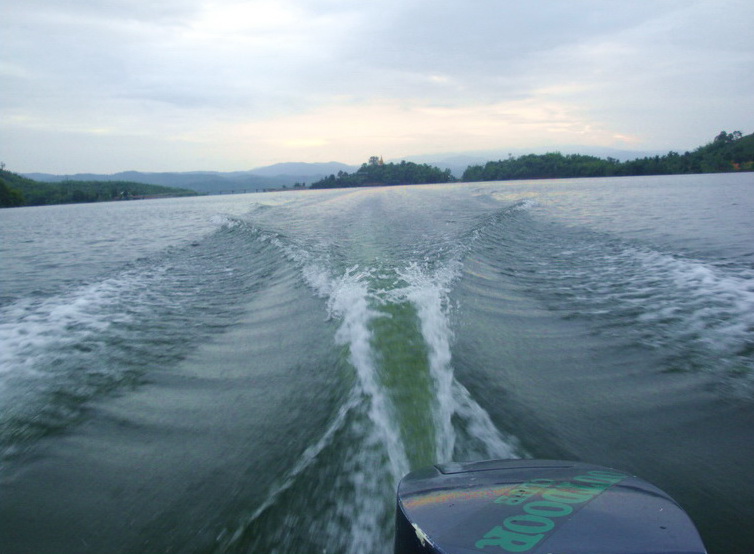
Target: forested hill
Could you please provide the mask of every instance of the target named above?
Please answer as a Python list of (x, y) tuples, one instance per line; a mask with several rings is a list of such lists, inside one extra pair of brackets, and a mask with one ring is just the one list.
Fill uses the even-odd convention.
[(553, 178), (613, 176), (713, 173), (741, 171), (754, 171), (754, 134), (743, 136), (740, 131), (729, 133), (722, 131), (712, 142), (693, 151), (682, 154), (672, 151), (663, 156), (648, 157), (622, 162), (612, 158), (603, 159), (598, 157), (574, 154), (569, 156), (558, 153), (550, 153), (542, 155), (526, 155), (498, 161), (491, 161), (483, 165), (470, 166), (463, 174), (462, 181), (482, 181)]
[[(462, 176), (463, 181), (490, 181), (497, 180), (675, 174), (754, 171), (754, 133), (745, 136), (739, 131), (729, 133), (722, 131), (708, 144), (683, 154), (672, 151), (663, 156), (646, 157), (622, 162), (616, 159), (575, 154), (565, 155), (556, 152), (542, 155), (530, 154), (468, 167)], [(33, 180), (8, 171), (0, 163), (0, 207), (107, 201), (162, 196), (186, 196), (198, 194), (192, 190), (127, 181), (91, 180), (69, 180), (51, 183)], [(310, 186), (315, 189), (383, 185), (445, 183), (456, 181), (449, 169), (403, 161), (399, 163), (383, 163), (381, 158), (373, 157), (353, 173), (339, 172), (319, 180)]]
[(196, 191), (125, 181), (65, 181), (57, 183), (46, 183), (26, 178), (4, 169), (0, 169), (0, 207), (10, 207), (57, 204), (95, 202), (160, 197), (192, 196), (197, 195)]
[(449, 169), (444, 170), (425, 164), (418, 164), (411, 162), (402, 161), (398, 164), (394, 163), (384, 163), (381, 158), (372, 156), (368, 163), (363, 164), (356, 172), (351, 174), (341, 171), (337, 175), (331, 175), (312, 184), (310, 188), (315, 189), (385, 185), (414, 184), (445, 183), (455, 181)]

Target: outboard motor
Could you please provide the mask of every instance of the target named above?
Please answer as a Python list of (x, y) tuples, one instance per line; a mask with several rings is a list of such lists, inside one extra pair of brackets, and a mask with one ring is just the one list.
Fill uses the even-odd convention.
[(575, 462), (532, 460), (498, 460), (469, 463), (448, 463), (413, 472), (404, 477), (398, 488), (395, 547), (395, 554), (478, 554), (482, 553), (627, 554), (705, 554), (706, 550), (694, 525), (679, 505), (660, 489), (634, 476), (601, 466)]

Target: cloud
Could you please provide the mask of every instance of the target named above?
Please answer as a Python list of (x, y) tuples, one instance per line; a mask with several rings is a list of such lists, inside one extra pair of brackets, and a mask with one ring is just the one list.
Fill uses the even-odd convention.
[[(723, 129), (753, 131), (754, 39), (747, 26), (754, 15), (754, 6), (747, 0), (640, 0), (629, 3), (607, 0), (554, 1), (480, 0), (470, 3), (430, 0), (380, 0), (359, 4), (344, 0), (192, 0), (134, 4), (123, 0), (54, 2), (50, 0), (29, 0), (15, 4), (1, 23), (5, 49), (0, 65), (2, 113), (0, 117), (0, 157), (26, 171), (51, 169), (52, 154), (83, 171), (93, 164), (82, 145), (106, 136), (108, 149), (96, 163), (118, 169), (241, 169), (276, 161), (341, 159), (354, 163), (378, 151), (392, 157), (426, 152), (537, 146), (561, 141), (613, 145), (624, 136), (639, 148), (680, 149), (694, 147)], [(165, 153), (161, 167), (140, 165), (138, 139)], [(47, 146), (44, 156), (23, 141), (36, 134)]]
[(367, 105), (336, 103), (300, 114), (263, 121), (245, 122), (231, 127), (223, 126), (240, 148), (249, 148), (274, 161), (290, 160), (317, 161), (330, 158), (328, 153), (337, 152), (338, 159), (351, 163), (363, 162), (370, 154), (393, 158), (430, 151), (445, 152), (457, 150), (460, 143), (468, 150), (488, 149), (491, 144), (521, 144), (532, 143), (557, 145), (562, 144), (622, 145), (633, 140), (616, 134), (584, 116), (579, 107), (534, 98), (490, 104), (461, 106), (428, 106), (420, 99), (410, 100), (374, 102)]

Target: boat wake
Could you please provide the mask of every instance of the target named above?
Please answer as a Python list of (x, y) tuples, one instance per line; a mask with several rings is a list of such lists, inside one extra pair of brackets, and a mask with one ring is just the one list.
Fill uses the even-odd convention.
[[(307, 551), (386, 552), (390, 550), (395, 489), (399, 480), (410, 470), (429, 464), (458, 460), (520, 457), (522, 453), (514, 437), (502, 434), (453, 373), (449, 291), (460, 274), (461, 264), (456, 258), (432, 267), (415, 262), (395, 268), (384, 264), (366, 268), (352, 266), (335, 275), (328, 255), (298, 248), (279, 234), (269, 235), (291, 261), (299, 265), (302, 277), (314, 293), (325, 301), (326, 317), (338, 324), (334, 339), (353, 371), (353, 387), (322, 435), (301, 454), (298, 461), (270, 491), (264, 502), (232, 529), (226, 530), (218, 539), (218, 552), (268, 551), (273, 552)], [(284, 529), (275, 526), (285, 520)]]

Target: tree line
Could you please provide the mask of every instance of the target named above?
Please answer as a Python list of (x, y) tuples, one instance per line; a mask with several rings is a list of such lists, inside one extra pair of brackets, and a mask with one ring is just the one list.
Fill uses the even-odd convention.
[(740, 131), (729, 133), (722, 131), (712, 142), (693, 151), (682, 154), (672, 151), (663, 156), (646, 157), (622, 162), (610, 157), (603, 159), (599, 157), (575, 154), (565, 155), (556, 152), (542, 155), (529, 154), (517, 157), (510, 156), (507, 160), (491, 161), (483, 165), (470, 166), (463, 174), (462, 181), (481, 181), (580, 177), (600, 177), (711, 173), (754, 170), (754, 134), (743, 136)]
[[(663, 156), (646, 157), (622, 162), (616, 159), (577, 154), (565, 155), (557, 152), (540, 155), (529, 154), (497, 161), (490, 161), (483, 165), (471, 165), (463, 172), (462, 182), (528, 179), (629, 176), (710, 173), (741, 171), (754, 171), (754, 134), (743, 136), (740, 131), (729, 133), (721, 131), (712, 142), (693, 151), (682, 154), (672, 151)], [(383, 164), (380, 158), (374, 156), (354, 173), (350, 174), (342, 171), (313, 183), (310, 188), (329, 188), (407, 184), (444, 183), (456, 181), (449, 171), (424, 164), (420, 165), (403, 161), (398, 164), (393, 163)]]
[(147, 197), (170, 196), (192, 196), (197, 195), (196, 191), (127, 181), (77, 181), (71, 180), (58, 183), (47, 183), (33, 180), (5, 170), (3, 166), (0, 170), (0, 207), (10, 207), (97, 202), (119, 200), (127, 200)]
[(379, 158), (373, 155), (368, 163), (364, 163), (357, 171), (351, 174), (341, 171), (336, 175), (331, 175), (313, 183), (310, 188), (317, 189), (386, 185), (445, 183), (456, 181), (449, 169), (443, 170), (427, 164), (419, 164), (403, 161), (399, 163), (385, 163)]
[[(745, 136), (739, 131), (729, 133), (722, 131), (709, 143), (683, 155), (672, 151), (663, 156), (646, 157), (628, 161), (577, 154), (565, 155), (557, 152), (540, 155), (531, 154), (470, 166), (464, 171), (462, 180), (466, 182), (523, 179), (629, 176), (754, 171), (754, 133)], [(0, 207), (107, 201), (158, 196), (185, 196), (198, 194), (191, 190), (123, 181), (64, 181), (60, 183), (45, 183), (26, 178), (6, 170), (4, 164), (0, 164)], [(354, 173), (340, 171), (312, 184), (310, 188), (319, 189), (387, 185), (445, 183), (456, 182), (450, 170), (413, 162), (385, 163), (381, 158), (373, 156)]]

